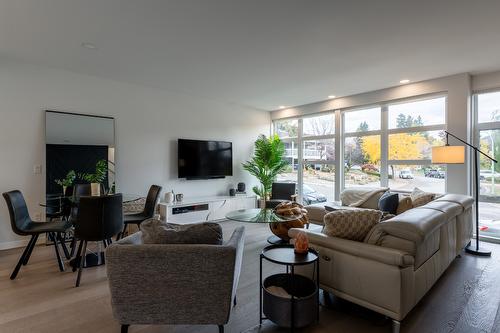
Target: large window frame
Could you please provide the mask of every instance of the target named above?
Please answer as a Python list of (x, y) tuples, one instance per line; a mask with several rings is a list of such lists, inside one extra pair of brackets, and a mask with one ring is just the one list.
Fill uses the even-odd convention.
[[(491, 89), (476, 91), (473, 93), (472, 102), (472, 110), (473, 108), (472, 117), (472, 140), (475, 146), (481, 147), (481, 138), (480, 136), (482, 131), (491, 131), (500, 130), (500, 121), (479, 122), (479, 96), (483, 94), (494, 93), (500, 93), (500, 88), (495, 89)], [(498, 204), (498, 196), (494, 196), (481, 195), (480, 192), (478, 196), (479, 200), (480, 237), (492, 241), (499, 242), (500, 238), (497, 232), (492, 233), (483, 231), (482, 228), (483, 224), (488, 226), (484, 219), (481, 219), (482, 211), (481, 203), (492, 204)], [(477, 180), (471, 177), (470, 185), (474, 196), (476, 195), (475, 190), (475, 183)], [(474, 159), (471, 157), (469, 166), (473, 171), (474, 165)], [(482, 175), (481, 168), (479, 168), (481, 173)]]
[[(304, 146), (304, 141), (309, 140), (334, 139), (335, 145), (336, 159), (328, 162), (335, 166), (335, 173), (334, 196), (335, 200), (339, 200), (341, 191), (345, 188), (344, 150), (346, 138), (376, 135), (380, 136), (380, 186), (388, 187), (389, 183), (389, 174), (388, 170), (390, 165), (409, 165), (428, 166), (432, 164), (431, 159), (403, 160), (399, 160), (389, 159), (389, 136), (393, 134), (425, 132), (442, 131), (446, 129), (446, 125), (448, 110), (448, 102), (446, 93), (439, 93), (435, 94), (430, 94), (366, 105), (349, 108), (331, 110), (299, 116), (277, 119), (273, 120), (273, 133), (276, 133), (276, 125), (281, 121), (298, 120), (298, 136), (291, 138), (287, 137), (282, 139), (282, 141), (293, 141), (297, 142), (298, 152), (297, 183), (299, 200), (302, 201), (303, 174), (304, 159), (302, 149)], [(424, 100), (434, 99), (438, 98), (445, 98), (444, 113), (444, 123), (436, 125), (419, 126), (400, 128), (389, 128), (389, 105), (414, 102)], [(380, 129), (376, 130), (363, 131), (345, 133), (345, 117), (346, 113), (371, 108), (380, 108)], [(303, 136), (303, 119), (311, 117), (326, 115), (327, 114), (333, 114), (335, 121), (335, 129), (333, 134), (318, 136)], [(445, 185), (444, 191), (446, 191), (447, 183), (447, 174), (444, 179)], [(326, 164), (324, 160), (319, 160), (318, 163)], [(308, 159), (307, 163), (312, 163)]]

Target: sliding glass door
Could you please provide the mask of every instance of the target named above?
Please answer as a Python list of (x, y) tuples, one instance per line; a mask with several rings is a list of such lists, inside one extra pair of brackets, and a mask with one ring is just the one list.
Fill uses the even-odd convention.
[[(480, 225), (480, 235), (493, 238), (500, 238), (500, 163), (494, 163), (484, 156), (480, 156), (479, 166), (480, 165), (479, 215)], [(500, 92), (489, 92), (475, 95), (475, 116), (476, 120), (475, 131), (475, 142), (479, 144), (480, 149), (495, 159), (500, 160)]]

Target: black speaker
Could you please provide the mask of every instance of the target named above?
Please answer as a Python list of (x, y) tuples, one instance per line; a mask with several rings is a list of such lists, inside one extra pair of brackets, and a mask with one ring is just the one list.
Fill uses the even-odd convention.
[(241, 182), (237, 184), (237, 191), (240, 192), (245, 192), (246, 187), (245, 184), (246, 183)]

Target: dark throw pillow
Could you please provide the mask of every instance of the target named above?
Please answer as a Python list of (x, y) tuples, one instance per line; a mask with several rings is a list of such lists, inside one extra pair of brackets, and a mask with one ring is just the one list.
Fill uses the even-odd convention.
[(388, 212), (388, 213), (396, 215), (398, 207), (399, 201), (399, 195), (396, 193), (391, 193), (387, 191), (380, 197), (378, 205), (378, 209), (384, 212)]

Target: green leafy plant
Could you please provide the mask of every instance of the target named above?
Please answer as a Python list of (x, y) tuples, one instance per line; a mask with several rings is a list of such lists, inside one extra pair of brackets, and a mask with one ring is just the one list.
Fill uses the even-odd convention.
[(56, 179), (55, 182), (57, 184), (64, 187), (72, 186), (76, 178), (76, 174), (74, 170), (70, 170), (66, 175), (67, 176), (63, 179)]
[(97, 183), (102, 184), (105, 180), (108, 169), (107, 162), (106, 160), (99, 160), (96, 164), (96, 168), (94, 173), (83, 173), (79, 175), (80, 178), (90, 183)]
[(272, 136), (268, 138), (264, 135), (260, 135), (255, 142), (255, 148), (254, 155), (251, 160), (243, 163), (243, 168), (258, 179), (261, 183), (261, 187), (255, 186), (253, 188), (254, 193), (263, 199), (268, 199), (272, 188), (272, 184), (276, 179), (278, 175), (282, 173), (287, 169), (288, 163), (284, 158), (285, 152), (285, 147), (283, 143), (277, 135)]

